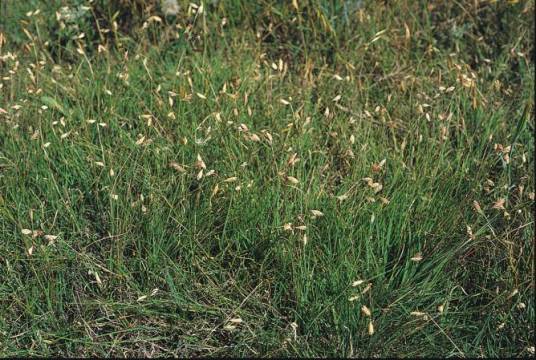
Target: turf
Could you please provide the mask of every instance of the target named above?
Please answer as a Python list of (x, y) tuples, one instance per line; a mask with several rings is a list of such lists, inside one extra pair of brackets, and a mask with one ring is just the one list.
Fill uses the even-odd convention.
[[(0, 356), (205, 356), (380, 357), (453, 356), (476, 357), (528, 356), (534, 353), (534, 17), (534, 1), (322, 1), (217, 1), (193, 6), (183, 0), (179, 17), (163, 17), (156, 1), (6, 1), (0, 3), (0, 328)], [(74, 8), (81, 14), (76, 21), (64, 14)]]

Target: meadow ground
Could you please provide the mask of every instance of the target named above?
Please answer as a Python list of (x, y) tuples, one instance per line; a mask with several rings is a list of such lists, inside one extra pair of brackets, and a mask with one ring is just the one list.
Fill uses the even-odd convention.
[(534, 354), (535, 318), (534, 289), (534, 1), (330, 1), (326, 0), (181, 2), (177, 16), (165, 16), (155, 0), (1, 1), (0, 12), (0, 356), (342, 356), (346, 357), (477, 356), (527, 356)]

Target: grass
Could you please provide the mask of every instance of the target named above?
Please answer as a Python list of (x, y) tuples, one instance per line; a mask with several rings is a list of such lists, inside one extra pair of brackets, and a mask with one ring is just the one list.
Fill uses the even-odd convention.
[[(314, 0), (283, 3), (275, 1), (223, 1), (205, 4), (203, 13), (183, 3), (179, 18), (163, 18), (152, 1), (137, 1), (137, 8), (106, 1), (7, 1), (1, 3), (0, 57), (0, 356), (298, 356), (302, 357), (527, 356), (534, 353), (534, 21), (534, 1), (487, 2), (397, 1), (334, 2)], [(72, 8), (84, 2), (88, 7), (77, 28), (66, 19), (62, 30), (55, 14), (63, 4)], [(158, 18), (142, 26), (151, 14)], [(83, 30), (86, 37), (73, 40)]]

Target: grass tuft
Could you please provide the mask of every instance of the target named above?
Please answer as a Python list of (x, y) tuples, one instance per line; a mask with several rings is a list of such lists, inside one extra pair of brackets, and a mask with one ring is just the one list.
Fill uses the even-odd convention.
[(490, 357), (530, 356), (534, 354), (534, 18), (534, 1), (329, 1), (321, 0), (180, 2), (177, 16), (165, 15), (159, 1), (139, 0), (52, 1), (30, 0), (0, 3), (0, 317), (0, 356), (162, 356), (433, 357), (437, 356)]

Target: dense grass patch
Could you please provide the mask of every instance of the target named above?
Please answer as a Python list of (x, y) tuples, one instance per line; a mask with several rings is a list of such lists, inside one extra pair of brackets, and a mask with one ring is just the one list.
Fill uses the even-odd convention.
[(183, 1), (177, 17), (163, 16), (159, 1), (43, 1), (3, 1), (0, 40), (0, 354), (4, 356), (351, 356), (527, 356), (534, 353), (534, 21), (534, 1), (491, 2), (395, 1), (217, 1), (191, 5)]

